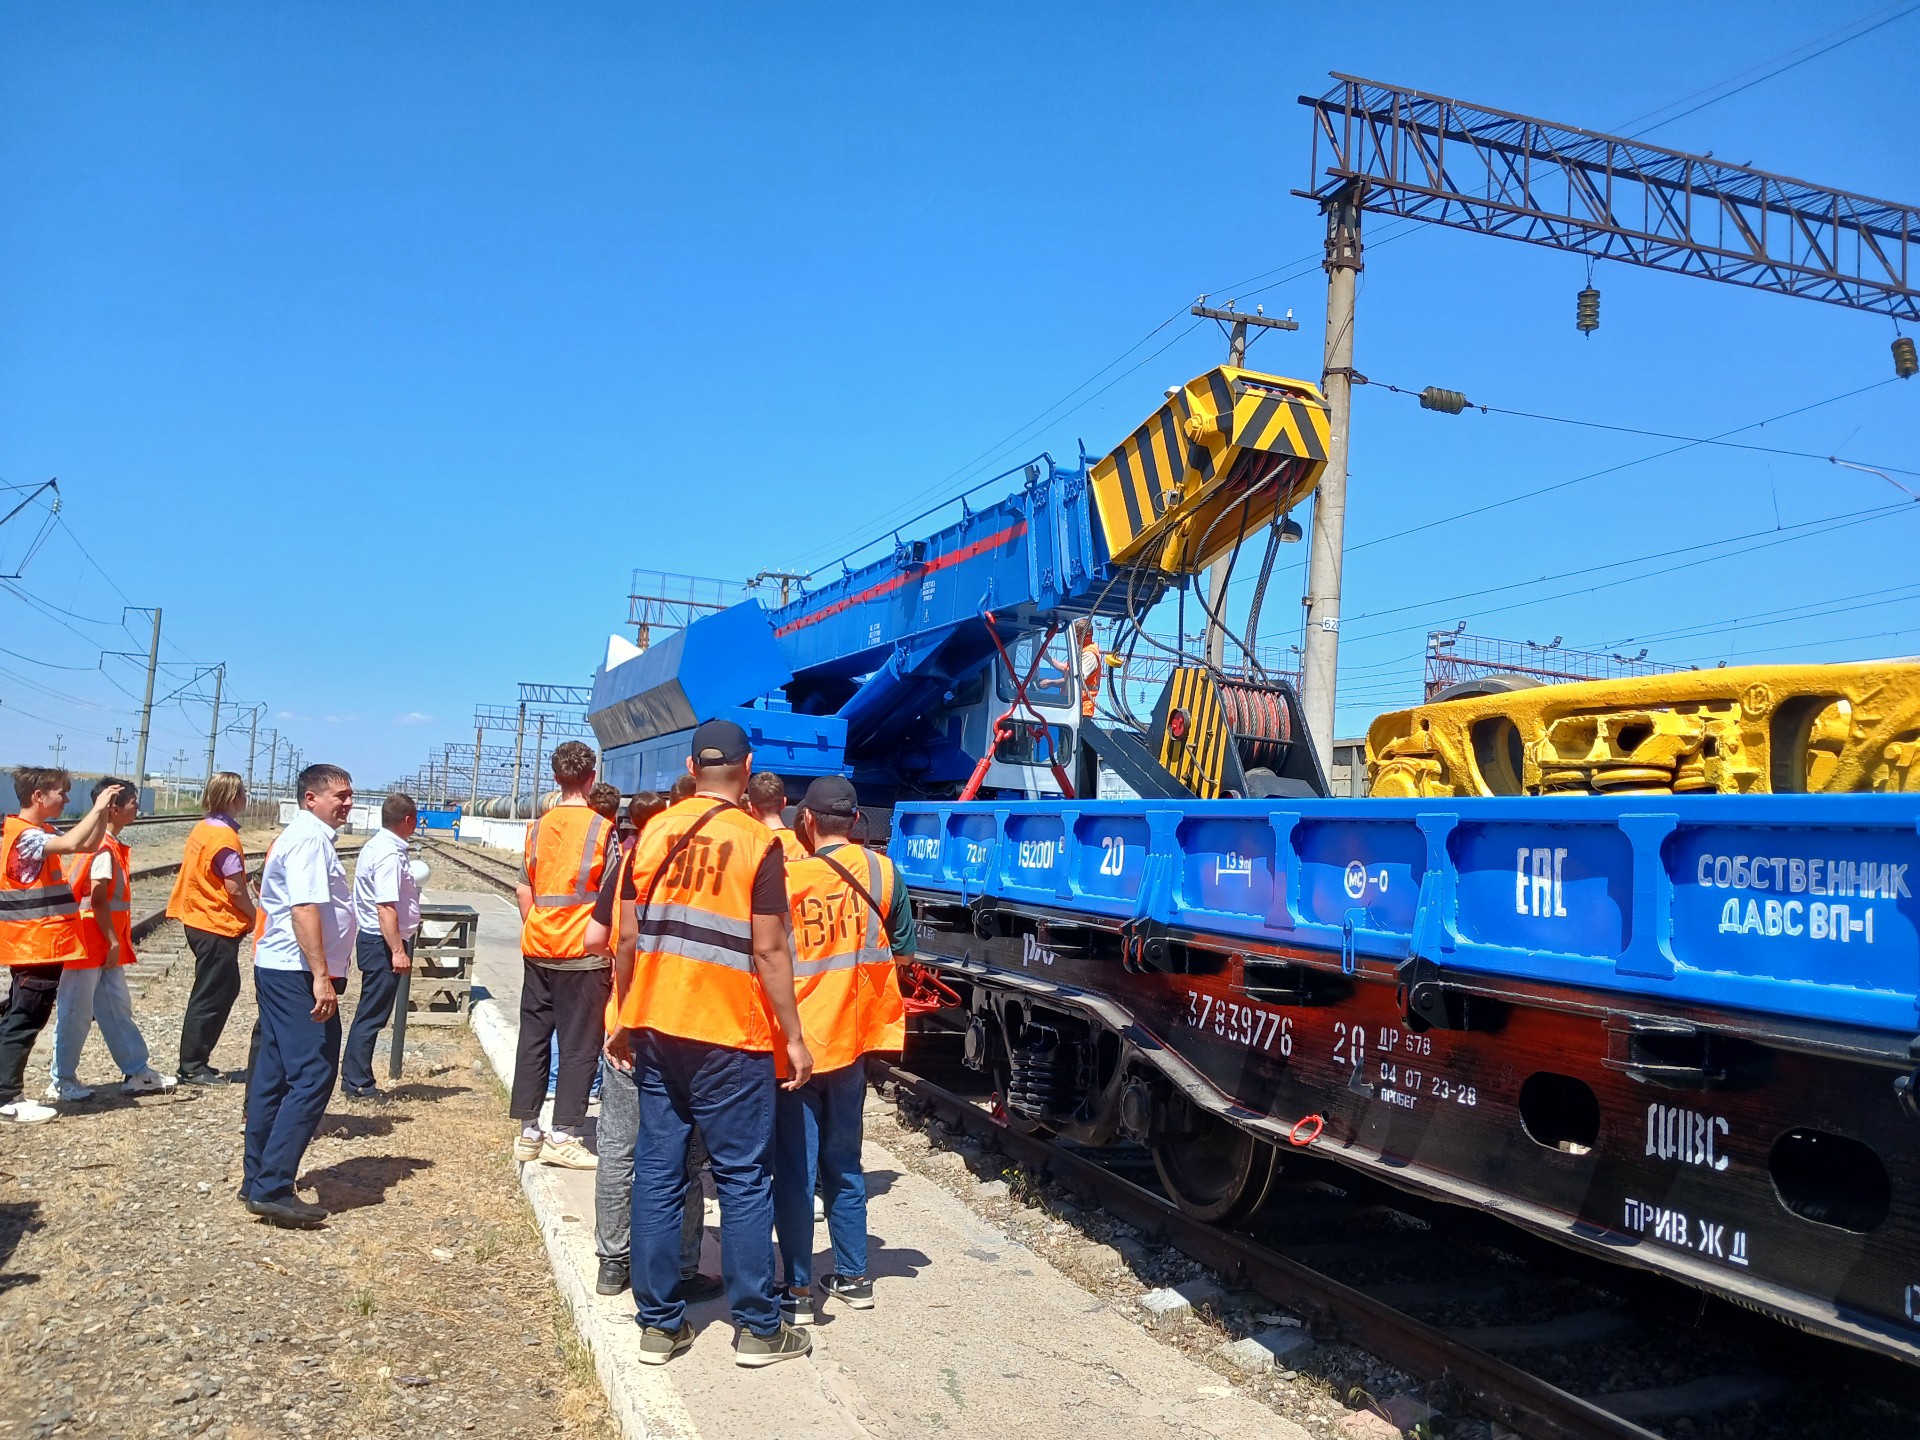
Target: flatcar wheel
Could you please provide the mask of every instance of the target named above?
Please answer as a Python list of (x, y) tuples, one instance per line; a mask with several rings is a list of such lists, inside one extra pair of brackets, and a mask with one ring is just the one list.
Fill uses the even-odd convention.
[(1273, 1147), (1224, 1121), (1208, 1116), (1200, 1130), (1192, 1136), (1152, 1147), (1153, 1159), (1164, 1189), (1186, 1214), (1206, 1223), (1230, 1224), (1251, 1216), (1265, 1201), (1278, 1170), (1278, 1156)]

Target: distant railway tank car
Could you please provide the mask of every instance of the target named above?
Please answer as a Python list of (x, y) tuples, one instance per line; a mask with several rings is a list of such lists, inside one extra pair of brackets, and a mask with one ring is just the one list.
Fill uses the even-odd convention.
[(943, 1018), (964, 1031), (967, 1061), (994, 1076), (1010, 1122), (1097, 1144), (1125, 1136), (1150, 1146), (1166, 1188), (1190, 1214), (1224, 1223), (1253, 1211), (1291, 1148), (1301, 1145), (1411, 1191), (1483, 1208), (1570, 1246), (1667, 1274), (1804, 1327), (1914, 1362), (1920, 1355), (1920, 798), (1920, 794), (908, 804), (895, 813), (892, 853), (915, 892), (922, 955), (965, 1000)]

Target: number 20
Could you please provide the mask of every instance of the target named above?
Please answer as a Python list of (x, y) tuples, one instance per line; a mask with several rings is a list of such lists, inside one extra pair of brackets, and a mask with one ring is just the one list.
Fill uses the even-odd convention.
[(1123, 838), (1109, 835), (1102, 837), (1102, 857), (1099, 867), (1099, 874), (1107, 876), (1118, 876), (1123, 873), (1125, 846)]

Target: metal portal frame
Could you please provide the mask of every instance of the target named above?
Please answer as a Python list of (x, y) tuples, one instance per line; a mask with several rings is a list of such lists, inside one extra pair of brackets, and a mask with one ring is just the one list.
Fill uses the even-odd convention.
[[(684, 628), (703, 615), (726, 609), (746, 598), (750, 587), (742, 582), (682, 574), (636, 569), (631, 574), (629, 624), (635, 627), (635, 642), (643, 651), (661, 635)], [(791, 581), (804, 577), (765, 573), (768, 579)], [(786, 589), (782, 584), (783, 604)]]
[(1920, 209), (1713, 159), (1335, 72), (1336, 86), (1321, 97), (1299, 97), (1315, 113), (1311, 181), (1300, 195), (1322, 201), (1357, 182), (1363, 209), (1840, 305), (1920, 322), (1915, 246), (1920, 243)]
[(1461, 630), (1429, 632), (1425, 663), (1424, 699), (1430, 701), (1445, 688), (1463, 681), (1498, 675), (1521, 675), (1547, 684), (1680, 673), (1689, 667), (1647, 660), (1644, 651), (1632, 656), (1565, 649), (1557, 636), (1550, 642), (1517, 641), (1468, 634)]
[[(558, 739), (577, 738), (598, 743), (591, 725), (570, 707), (559, 709), (536, 708), (531, 701), (524, 715), (530, 720), (544, 718), (547, 737)], [(522, 713), (515, 705), (476, 704), (474, 711), (476, 728), (495, 730), (517, 730)]]

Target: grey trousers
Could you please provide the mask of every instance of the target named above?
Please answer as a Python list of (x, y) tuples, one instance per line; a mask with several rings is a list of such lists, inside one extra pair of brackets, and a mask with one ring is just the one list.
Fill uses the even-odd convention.
[[(596, 1173), (596, 1253), (602, 1261), (630, 1262), (632, 1184), (639, 1118), (638, 1093), (633, 1072), (615, 1067), (601, 1058), (602, 1089), (597, 1139), (599, 1163)], [(689, 1187), (681, 1224), (680, 1272), (684, 1279), (698, 1273), (704, 1215), (704, 1192), (699, 1173), (708, 1158), (697, 1126), (690, 1135), (687, 1158)]]

